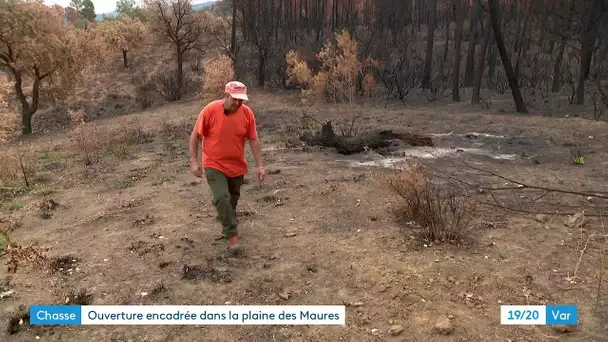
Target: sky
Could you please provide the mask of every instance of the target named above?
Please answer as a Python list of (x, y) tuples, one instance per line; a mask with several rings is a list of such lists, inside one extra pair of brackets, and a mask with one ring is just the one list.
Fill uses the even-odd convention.
[[(114, 11), (116, 8), (116, 0), (92, 0), (95, 7), (95, 12), (98, 14), (108, 13)], [(44, 3), (51, 6), (57, 4), (63, 7), (69, 6), (71, 0), (45, 0)], [(192, 0), (192, 3), (195, 4), (206, 1), (208, 0)], [(136, 0), (136, 3), (140, 2)]]
[[(116, 8), (116, 0), (92, 0), (95, 7), (95, 12), (98, 14), (113, 12)], [(57, 4), (63, 7), (69, 6), (71, 0), (45, 0), (44, 3), (51, 6)]]

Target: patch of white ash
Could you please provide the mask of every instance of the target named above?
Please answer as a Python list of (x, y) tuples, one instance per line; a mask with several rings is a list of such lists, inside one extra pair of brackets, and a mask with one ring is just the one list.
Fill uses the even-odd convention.
[(444, 157), (457, 156), (466, 153), (486, 156), (498, 160), (515, 160), (519, 158), (519, 156), (514, 154), (496, 154), (486, 150), (475, 148), (444, 148), (422, 147), (415, 147), (395, 152), (391, 157), (371, 157), (370, 160), (361, 161), (357, 160), (336, 160), (339, 162), (345, 162), (351, 167), (360, 167), (373, 166), (387, 168), (402, 168), (409, 158), (431, 159), (446, 158)]

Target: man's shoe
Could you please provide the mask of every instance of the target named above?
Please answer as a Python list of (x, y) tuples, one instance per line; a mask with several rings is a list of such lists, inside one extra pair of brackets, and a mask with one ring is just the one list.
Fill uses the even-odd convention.
[(236, 236), (234, 236), (227, 238), (229, 246), (229, 250), (234, 254), (237, 254), (241, 252), (242, 250), (241, 246), (239, 244), (238, 240), (238, 236), (234, 235)]

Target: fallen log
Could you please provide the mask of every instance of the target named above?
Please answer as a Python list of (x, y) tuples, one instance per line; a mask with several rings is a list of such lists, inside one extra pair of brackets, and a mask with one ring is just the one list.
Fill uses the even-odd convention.
[(394, 144), (394, 140), (400, 140), (412, 146), (434, 146), (434, 143), (430, 137), (411, 133), (395, 133), (391, 130), (381, 130), (350, 137), (340, 137), (334, 133), (331, 120), (322, 125), (321, 131), (314, 134), (307, 132), (300, 136), (300, 140), (311, 146), (321, 146), (335, 148), (338, 153), (348, 155), (363, 152), (366, 147), (372, 149), (386, 148)]

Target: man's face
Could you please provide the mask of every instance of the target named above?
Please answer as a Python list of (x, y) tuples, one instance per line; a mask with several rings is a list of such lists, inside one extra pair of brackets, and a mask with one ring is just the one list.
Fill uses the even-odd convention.
[(243, 103), (243, 99), (239, 99), (233, 98), (229, 95), (226, 96), (225, 105), (225, 109), (229, 112), (233, 112), (239, 109)]

